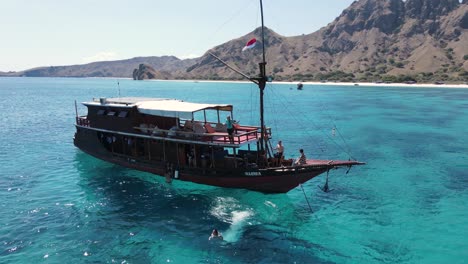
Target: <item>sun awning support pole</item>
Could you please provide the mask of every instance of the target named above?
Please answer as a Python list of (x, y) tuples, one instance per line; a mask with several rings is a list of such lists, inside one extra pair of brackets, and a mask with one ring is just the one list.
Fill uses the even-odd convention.
[(163, 154), (164, 162), (168, 161), (166, 159), (166, 153), (165, 142), (167, 141), (164, 140), (162, 141), (163, 145)]
[(145, 139), (145, 140), (147, 144), (148, 152), (148, 158), (151, 162), (151, 140), (149, 139)]
[(179, 147), (179, 143), (176, 143), (176, 148), (177, 162), (178, 168), (180, 168), (180, 160)]
[(78, 113), (77, 106), (77, 102), (75, 99), (75, 109), (76, 117), (78, 120)]

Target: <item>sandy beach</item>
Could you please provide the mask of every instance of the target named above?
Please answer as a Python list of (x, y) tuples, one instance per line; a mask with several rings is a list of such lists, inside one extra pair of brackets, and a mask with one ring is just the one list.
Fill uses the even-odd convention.
[[(344, 82), (302, 82), (302, 84), (307, 85), (333, 86), (354, 86), (377, 87), (397, 87), (420, 88), (455, 88), (468, 89), (468, 84), (428, 84), (418, 83), (414, 84), (398, 83), (374, 83), (354, 82), (350, 83)], [(251, 83), (248, 81), (237, 81), (219, 80), (221, 81), (213, 80), (148, 80), (150, 81), (173, 82), (173, 81), (182, 82), (192, 82), (215, 83)], [(296, 86), (300, 82), (275, 82), (275, 81), (271, 84), (287, 84)]]
[(468, 89), (468, 84), (421, 84), (417, 83), (417, 84), (395, 83), (356, 83), (328, 82), (324, 83), (320, 82), (303, 82), (303, 84), (318, 85), (344, 86), (369, 86), (376, 87), (374, 86), (391, 87), (406, 87), (427, 88), (459, 88)]

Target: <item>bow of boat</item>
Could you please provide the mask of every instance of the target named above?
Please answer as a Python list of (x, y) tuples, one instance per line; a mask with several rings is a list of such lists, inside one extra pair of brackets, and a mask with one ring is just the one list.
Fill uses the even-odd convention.
[(365, 165), (366, 163), (358, 161), (352, 160), (307, 160), (307, 166), (320, 167), (324, 166), (329, 168), (348, 167), (358, 165)]

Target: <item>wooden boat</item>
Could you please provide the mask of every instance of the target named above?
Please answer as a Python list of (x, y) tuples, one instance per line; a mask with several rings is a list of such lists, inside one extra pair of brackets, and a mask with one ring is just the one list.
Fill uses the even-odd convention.
[(297, 90), (302, 90), (303, 89), (303, 85), (300, 81), (297, 85)]
[[(226, 115), (234, 116), (233, 105), (217, 104), (197, 104), (174, 99), (154, 98), (103, 98), (83, 103), (88, 109), (87, 115), (76, 117), (76, 132), (74, 138), (74, 146), (99, 159), (126, 167), (165, 176), (168, 181), (179, 180), (215, 186), (231, 188), (241, 188), (268, 193), (284, 193), (331, 169), (364, 164), (353, 160), (344, 161), (334, 160), (309, 160), (304, 164), (295, 165), (292, 160), (286, 160), (275, 158), (269, 142), (272, 138), (271, 129), (264, 125), (263, 94), (267, 81), (265, 55), (263, 47), (263, 62), (259, 63), (261, 74), (257, 77), (249, 77), (241, 73), (245, 77), (258, 85), (260, 93), (260, 126), (238, 124), (234, 125), (235, 132), (230, 136), (225, 125), (221, 122)], [(263, 10), (262, 13), (262, 42), (265, 43), (263, 33)], [(206, 116), (216, 116), (215, 120), (208, 120)], [(203, 113), (203, 119), (194, 120)]]

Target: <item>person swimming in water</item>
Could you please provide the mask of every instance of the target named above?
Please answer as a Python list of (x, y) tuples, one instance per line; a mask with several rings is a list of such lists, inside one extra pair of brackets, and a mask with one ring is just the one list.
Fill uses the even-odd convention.
[(213, 229), (213, 230), (210, 237), (209, 236), (209, 240), (216, 239), (224, 240), (223, 239), (223, 237), (221, 233), (219, 233), (217, 229)]

